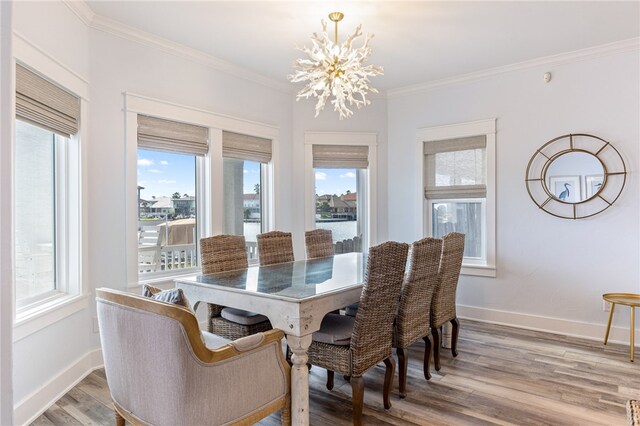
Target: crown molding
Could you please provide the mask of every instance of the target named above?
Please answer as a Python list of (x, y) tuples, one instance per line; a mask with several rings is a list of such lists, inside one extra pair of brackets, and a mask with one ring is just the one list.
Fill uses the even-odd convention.
[(91, 23), (96, 15), (84, 0), (62, 0), (65, 5), (87, 26), (91, 26)]
[(94, 13), (84, 0), (64, 0), (65, 5), (86, 25), (93, 29), (117, 36), (136, 43), (142, 44), (185, 59), (193, 61), (233, 76), (288, 94), (292, 94), (292, 88), (289, 84), (272, 79), (201, 51), (163, 38)]
[(592, 59), (614, 54), (622, 53), (640, 49), (640, 37), (633, 38), (564, 53), (543, 57), (503, 66), (488, 69), (443, 79), (386, 90), (387, 98), (393, 98), (411, 95), (439, 88), (472, 82), (484, 79), (501, 74), (544, 66), (557, 66), (563, 64)]

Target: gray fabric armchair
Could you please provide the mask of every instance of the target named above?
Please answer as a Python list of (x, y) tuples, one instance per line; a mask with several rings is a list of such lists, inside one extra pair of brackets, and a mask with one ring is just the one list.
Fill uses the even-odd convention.
[(97, 310), (106, 376), (114, 404), (117, 425), (124, 425), (125, 420), (133, 424), (168, 425), (204, 425), (251, 424), (282, 408), (282, 423), (290, 426), (290, 369), (284, 358), (281, 347), (282, 331), (274, 330), (230, 341), (206, 332), (201, 334), (195, 315), (187, 308), (109, 289), (97, 289)]

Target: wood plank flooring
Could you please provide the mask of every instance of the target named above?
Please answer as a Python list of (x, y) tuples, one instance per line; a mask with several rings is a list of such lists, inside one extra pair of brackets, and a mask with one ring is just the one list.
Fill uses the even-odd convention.
[[(627, 345), (604, 345), (599, 342), (470, 321), (462, 321), (458, 347), (459, 355), (455, 360), (447, 349), (441, 354), (442, 368), (439, 373), (432, 370), (433, 378), (428, 382), (422, 377), (423, 342), (417, 343), (409, 349), (408, 394), (406, 399), (398, 399), (396, 376), (391, 410), (384, 410), (382, 403), (383, 365), (377, 366), (365, 375), (365, 405), (363, 423), (371, 425), (626, 425), (624, 405), (627, 399), (640, 397), (640, 363), (629, 363)], [(39, 417), (32, 425), (114, 425), (110, 397), (103, 369), (93, 372)], [(351, 386), (336, 374), (334, 391), (328, 391), (324, 385), (327, 373), (316, 366), (310, 372), (311, 425), (351, 425)], [(258, 424), (266, 426), (279, 425), (279, 415), (273, 415)]]

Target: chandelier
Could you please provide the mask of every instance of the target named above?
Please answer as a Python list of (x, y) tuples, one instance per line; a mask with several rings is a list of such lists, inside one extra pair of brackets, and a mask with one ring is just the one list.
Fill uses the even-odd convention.
[(315, 118), (323, 110), (328, 98), (333, 95), (331, 103), (339, 115), (340, 120), (350, 117), (354, 112), (346, 105), (360, 107), (371, 103), (366, 96), (368, 92), (379, 93), (376, 89), (370, 85), (369, 77), (383, 74), (383, 67), (363, 64), (371, 54), (369, 43), (373, 35), (366, 35), (364, 44), (358, 48), (352, 48), (353, 41), (363, 35), (359, 24), (354, 33), (348, 37), (342, 45), (338, 44), (338, 22), (342, 20), (344, 16), (340, 11), (329, 14), (329, 18), (335, 25), (335, 39), (331, 41), (327, 32), (327, 23), (321, 19), (323, 30), (322, 37), (313, 32), (311, 48), (305, 47), (301, 50), (307, 54), (309, 58), (297, 59), (294, 64), (295, 74), (288, 75), (288, 79), (294, 83), (303, 82), (307, 83), (297, 94), (296, 99), (314, 97), (318, 98), (315, 108)]

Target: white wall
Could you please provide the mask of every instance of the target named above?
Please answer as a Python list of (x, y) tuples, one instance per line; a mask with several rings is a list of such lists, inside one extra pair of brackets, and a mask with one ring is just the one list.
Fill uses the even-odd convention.
[[(421, 237), (415, 229), (417, 205), (417, 170), (406, 165), (414, 164), (416, 129), (497, 117), (497, 278), (462, 277), (459, 284), (458, 303), (471, 308), (460, 308), (461, 315), (601, 338), (608, 314), (603, 312), (601, 294), (608, 292), (638, 292), (640, 285), (638, 266), (639, 251), (639, 190), (637, 177), (640, 133), (638, 118), (640, 114), (639, 55), (637, 51), (544, 68), (530, 69), (501, 74), (481, 80), (388, 99), (389, 155), (389, 239), (410, 241)], [(626, 188), (615, 205), (603, 213), (592, 218), (574, 221), (555, 218), (541, 211), (528, 197), (524, 182), (526, 164), (537, 148), (556, 136), (580, 132), (594, 134), (608, 140), (620, 150), (630, 171)], [(628, 311), (619, 308), (614, 324), (628, 330)], [(613, 336), (628, 343), (628, 336), (621, 328)], [(545, 85), (542, 76), (547, 70), (553, 73), (553, 80)], [(402, 206), (402, 219), (394, 220), (398, 206)]]

